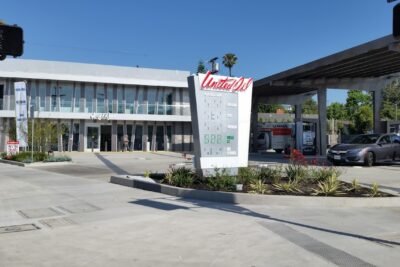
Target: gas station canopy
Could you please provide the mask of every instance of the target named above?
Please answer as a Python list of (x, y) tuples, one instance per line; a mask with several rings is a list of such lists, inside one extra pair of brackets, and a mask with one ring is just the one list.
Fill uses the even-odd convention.
[(256, 97), (262, 97), (282, 95), (289, 95), (305, 93), (321, 88), (341, 88), (350, 89), (354, 83), (358, 84), (368, 82), (385, 79), (385, 80), (393, 78), (394, 74), (400, 73), (400, 42), (391, 35), (351, 48), (343, 51), (305, 64), (255, 81), (253, 95)]

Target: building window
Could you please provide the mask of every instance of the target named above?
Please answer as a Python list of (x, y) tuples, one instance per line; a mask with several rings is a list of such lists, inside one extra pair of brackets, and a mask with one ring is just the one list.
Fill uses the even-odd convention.
[(50, 88), (50, 101), (51, 99), (50, 106), (50, 111), (58, 111), (58, 103), (57, 99), (59, 94), (59, 90), (58, 86), (56, 82), (52, 82)]
[[(30, 103), (28, 108), (29, 108), (30, 111), (30, 106), (32, 106), (34, 107), (34, 110), (37, 110), (36, 101), (36, 83), (35, 81), (31, 81), (30, 86)], [(1, 105), (1, 100), (0, 103)]]
[(113, 113), (113, 87), (112, 85), (108, 85), (107, 88), (107, 93), (108, 107), (108, 111), (109, 113)]
[(159, 89), (158, 93), (157, 102), (157, 114), (162, 115), (166, 114), (165, 113), (165, 104), (164, 91), (163, 89)]
[(96, 92), (97, 108), (97, 112), (100, 113), (105, 113), (105, 89), (103, 84), (98, 84), (96, 88)]
[(118, 113), (124, 113), (123, 92), (123, 88), (119, 87), (118, 89), (117, 87), (117, 107)]
[(94, 88), (92, 84), (86, 84), (85, 87), (85, 99), (86, 101), (85, 112), (90, 113), (94, 112), (93, 111), (93, 104), (94, 92)]
[(165, 95), (166, 109), (166, 114), (168, 115), (172, 115), (173, 111), (173, 93), (171, 89), (167, 89), (169, 90), (165, 91)]
[(81, 95), (80, 84), (75, 84), (74, 95), (74, 112), (80, 112), (80, 103)]
[(147, 142), (146, 147), (147, 145), (146, 150), (152, 150), (153, 133), (153, 126), (151, 125), (149, 125), (148, 128)]
[(144, 102), (144, 90), (142, 87), (138, 92), (137, 102), (136, 113), (139, 114), (145, 114), (145, 106), (146, 104)]
[(156, 100), (156, 92), (157, 94), (156, 88), (151, 88), (147, 90), (147, 100), (148, 110), (147, 114), (155, 114)]
[(39, 110), (42, 111), (46, 111), (46, 82), (44, 81), (40, 81), (39, 84), (39, 99), (40, 97), (39, 106)]
[(125, 90), (125, 100), (126, 104), (125, 109), (125, 113), (130, 114), (134, 114), (135, 112), (134, 105), (135, 99), (135, 89), (132, 87), (126, 87)]
[(73, 88), (73, 84), (71, 83), (63, 83), (59, 85), (60, 99), (60, 111), (63, 112), (71, 112), (72, 110), (72, 100)]
[(183, 96), (182, 102), (183, 106), (182, 104), (183, 115), (187, 115), (186, 116), (190, 115), (189, 100), (189, 95), (188, 90), (183, 90), (183, 93), (182, 98)]

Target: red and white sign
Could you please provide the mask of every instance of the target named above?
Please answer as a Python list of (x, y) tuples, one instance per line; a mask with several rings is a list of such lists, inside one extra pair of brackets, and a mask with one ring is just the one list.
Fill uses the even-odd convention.
[(18, 154), (19, 152), (19, 142), (17, 141), (9, 141), (8, 140), (6, 149), (7, 155), (7, 156), (14, 155)]
[(252, 87), (253, 83), (253, 78), (236, 77), (232, 77), (212, 75), (209, 70), (205, 75), (199, 74), (200, 85), (200, 89), (205, 90), (212, 90), (232, 92), (243, 92)]

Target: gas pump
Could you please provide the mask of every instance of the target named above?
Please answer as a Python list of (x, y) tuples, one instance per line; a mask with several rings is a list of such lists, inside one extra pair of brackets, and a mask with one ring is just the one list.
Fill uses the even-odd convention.
[(316, 155), (316, 135), (317, 123), (313, 121), (303, 121), (303, 131), (302, 135), (303, 135), (302, 147), (302, 151), (304, 155)]
[(388, 121), (387, 124), (387, 133), (393, 133), (399, 135), (400, 135), (400, 121)]

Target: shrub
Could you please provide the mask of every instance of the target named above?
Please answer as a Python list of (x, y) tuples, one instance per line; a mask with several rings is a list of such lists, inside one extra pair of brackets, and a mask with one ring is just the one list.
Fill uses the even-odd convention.
[(308, 175), (308, 171), (307, 166), (300, 164), (289, 163), (285, 168), (285, 173), (287, 178), (291, 181), (297, 181), (297, 182), (302, 180)]
[(353, 179), (351, 183), (351, 187), (348, 190), (348, 191), (356, 193), (361, 187), (357, 179)]
[(262, 179), (264, 183), (267, 183), (276, 184), (280, 182), (282, 174), (282, 167), (280, 164), (279, 166), (273, 167), (261, 168), (259, 173), (258, 175), (259, 179)]
[[(31, 159), (32, 155), (31, 152), (27, 151), (25, 151), (21, 152), (17, 153), (19, 154), (7, 156), (5, 158), (9, 160), (13, 160), (15, 161), (27, 163), (31, 163), (32, 162)], [(33, 161), (35, 162), (39, 161), (43, 161), (47, 159), (48, 157), (46, 153), (42, 152), (34, 152), (33, 155)]]
[(220, 169), (215, 169), (215, 173), (214, 175), (207, 178), (206, 183), (210, 190), (219, 191), (234, 191), (235, 189), (236, 182), (236, 178), (231, 176), (227, 173), (226, 169), (222, 169), (222, 171), (218, 170)]
[(248, 167), (240, 167), (238, 171), (238, 182), (244, 185), (248, 185), (257, 178), (258, 175), (256, 170), (252, 168)]
[(290, 162), (291, 164), (300, 165), (306, 165), (307, 163), (307, 162), (304, 156), (299, 150), (293, 149), (292, 150), (290, 156)]
[(143, 176), (147, 178), (149, 178), (151, 173), (149, 170), (148, 170), (144, 171), (144, 172)]
[(339, 175), (340, 177), (341, 171), (334, 167), (314, 167), (310, 172), (311, 179), (315, 180), (313, 181), (322, 182), (327, 181), (330, 177), (334, 176), (338, 177)]
[(1, 152), (0, 154), (0, 158), (5, 159), (7, 157), (7, 153), (5, 152)]
[(380, 196), (379, 187), (379, 186), (375, 181), (372, 185), (370, 194), (368, 195), (371, 197), (376, 197)]
[(72, 160), (69, 156), (63, 155), (61, 156), (52, 156), (47, 158), (42, 161), (46, 162), (68, 162)]
[(275, 191), (287, 193), (303, 193), (299, 188), (297, 181), (293, 180), (295, 181), (290, 181), (282, 183), (279, 183), (273, 184), (273, 187)]
[(191, 169), (184, 167), (180, 167), (176, 169), (172, 168), (165, 176), (164, 181), (165, 182), (172, 185), (180, 187), (189, 187), (193, 184), (195, 175)]
[(318, 182), (318, 188), (316, 189), (314, 189), (314, 195), (318, 195), (333, 196), (342, 193), (339, 191), (340, 187), (340, 183), (336, 176), (337, 175), (334, 175), (330, 177), (325, 181), (321, 182)]
[(264, 194), (268, 192), (268, 186), (265, 184), (264, 183), (262, 179), (257, 179), (257, 180), (250, 183), (250, 188), (249, 192), (252, 193), (260, 194)]

